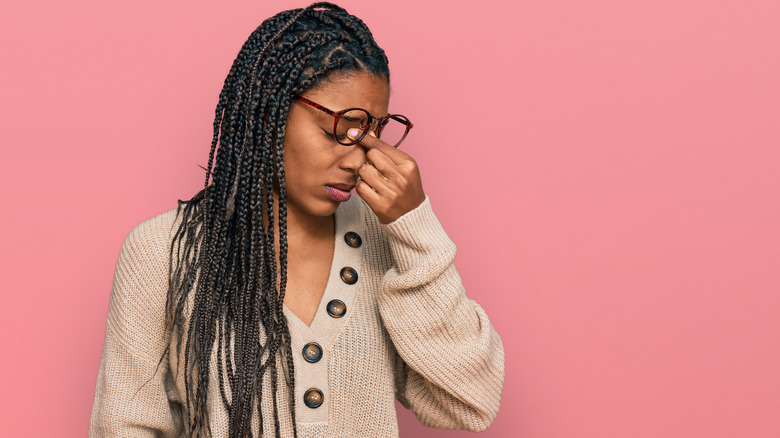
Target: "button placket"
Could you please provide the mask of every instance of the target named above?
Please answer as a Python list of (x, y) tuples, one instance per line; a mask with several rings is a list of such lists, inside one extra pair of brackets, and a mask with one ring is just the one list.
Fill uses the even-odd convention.
[(363, 255), (363, 214), (358, 200), (342, 203), (336, 211), (335, 247), (329, 279), (318, 309), (318, 313), (310, 325), (306, 326), (299, 320), (297, 325), (305, 329), (300, 332), (294, 345), (294, 350), (301, 353), (295, 355), (296, 374), (300, 369), (301, 377), (296, 379), (296, 399), (298, 422), (307, 423), (327, 421), (329, 391), (336, 391), (340, 389), (329, 387), (328, 364), (332, 346), (344, 326), (350, 320), (348, 313), (354, 311), (360, 289), (360, 274)]
[[(347, 308), (346, 304), (341, 299), (332, 299), (327, 303), (326, 310), (329, 315), (333, 318), (341, 318), (346, 314)], [(340, 277), (343, 282), (348, 285), (353, 285), (357, 283), (359, 277), (357, 271), (350, 266), (345, 266), (340, 271)], [(350, 231), (344, 234), (344, 239), (348, 246), (352, 248), (359, 248), (362, 244), (362, 238), (356, 232)]]
[[(328, 359), (326, 349), (330, 341), (328, 337), (306, 325), (299, 319), (288, 316), (293, 353), (299, 352), (293, 356), (296, 375), (295, 393), (296, 413), (297, 421), (304, 424), (328, 421), (328, 403), (324, 403), (328, 385)], [(285, 309), (286, 313), (293, 314), (289, 309)]]

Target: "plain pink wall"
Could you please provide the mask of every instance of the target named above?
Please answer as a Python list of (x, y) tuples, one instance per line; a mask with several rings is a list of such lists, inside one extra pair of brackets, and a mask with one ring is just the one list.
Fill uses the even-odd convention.
[[(347, 0), (342, 5), (365, 20), (390, 57), (394, 92), (390, 109), (408, 115), (417, 126), (403, 147), (420, 162), (426, 193), (458, 249), (457, 263), (469, 295), (485, 308), (505, 342), (507, 371), (501, 413), (485, 437), (780, 437), (780, 123), (780, 7), (777, 1), (526, 1), (436, 2)], [(3, 346), (0, 437), (85, 437), (103, 339), (114, 266), (122, 241), (132, 227), (201, 189), (216, 98), (234, 55), (256, 25), (279, 10), (307, 4), (288, 1), (5, 1), (0, 22), (0, 132), (3, 149), (0, 189), (3, 298), (0, 319)], [(426, 429), (409, 413), (400, 413), (402, 437), (446, 437), (471, 435)]]

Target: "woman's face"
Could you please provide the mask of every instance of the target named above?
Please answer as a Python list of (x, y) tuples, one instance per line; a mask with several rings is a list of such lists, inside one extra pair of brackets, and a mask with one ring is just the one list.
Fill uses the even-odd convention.
[[(296, 99), (289, 112), (284, 140), (284, 160), (286, 183), (287, 206), (289, 215), (306, 215), (323, 217), (332, 215), (340, 203), (348, 199), (357, 179), (358, 168), (366, 161), (366, 150), (360, 145), (346, 146), (339, 144), (333, 136), (334, 117)], [(389, 87), (386, 78), (365, 72), (334, 73), (317, 87), (300, 95), (334, 111), (350, 108), (362, 108), (379, 117), (388, 115)]]

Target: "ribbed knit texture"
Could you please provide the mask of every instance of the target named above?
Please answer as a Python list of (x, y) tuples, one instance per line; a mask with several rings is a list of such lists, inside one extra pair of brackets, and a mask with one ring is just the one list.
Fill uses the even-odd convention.
[[(308, 327), (285, 307), (290, 327), (296, 377), (296, 415), (299, 437), (398, 437), (394, 399), (411, 409), (422, 423), (431, 427), (477, 431), (487, 429), (498, 413), (504, 378), (504, 346), (483, 309), (466, 295), (453, 261), (456, 249), (432, 211), (429, 199), (391, 224), (380, 224), (363, 200), (355, 196), (337, 209), (334, 258), (326, 288), (314, 320)], [(167, 342), (164, 321), (170, 243), (178, 223), (173, 209), (141, 223), (129, 233), (121, 249), (114, 278), (103, 353), (100, 364), (89, 431), (92, 437), (178, 437), (184, 434), (184, 380), (177, 358), (159, 363)], [(227, 413), (219, 398), (215, 348), (209, 403), (212, 434), (216, 437), (227, 436)], [(305, 362), (301, 353), (304, 343), (317, 342), (323, 349), (322, 359), (315, 363)], [(316, 409), (303, 404), (303, 395), (308, 388), (318, 388), (324, 393), (324, 403)], [(332, 298), (345, 302), (348, 311), (342, 318), (328, 316), (326, 305)], [(349, 286), (340, 279), (340, 270), (347, 265), (358, 271), (358, 282)], [(283, 402), (280, 414), (282, 436), (291, 436), (291, 417)], [(359, 233), (363, 243), (358, 249), (346, 245), (343, 235), (349, 231)], [(273, 436), (273, 420), (264, 421), (264, 436)], [(264, 415), (271, 415), (270, 396), (261, 404)], [(279, 398), (286, 401), (287, 391), (285, 383), (280, 386)], [(258, 437), (258, 420), (254, 418), (254, 435)]]

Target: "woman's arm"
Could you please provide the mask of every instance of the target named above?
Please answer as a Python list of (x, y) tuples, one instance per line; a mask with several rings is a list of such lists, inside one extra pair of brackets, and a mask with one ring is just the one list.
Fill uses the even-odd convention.
[(115, 273), (108, 315), (104, 348), (101, 358), (89, 428), (89, 437), (178, 437), (182, 430), (180, 404), (169, 400), (168, 392), (175, 398), (176, 390), (166, 361), (159, 363), (166, 344), (164, 312), (167, 291), (168, 257), (170, 221), (164, 219), (169, 212), (146, 221), (134, 228), (126, 238), (121, 249)]
[(498, 413), (504, 378), (504, 351), (501, 339), (491, 324), (484, 310), (466, 296), (460, 277), (454, 265), (455, 246), (446, 234), (431, 209), (427, 196), (422, 204), (391, 223), (383, 225), (396, 265), (385, 274), (379, 306), (383, 321), (401, 359), (396, 366), (397, 397), (402, 404), (411, 409), (422, 423), (431, 427), (480, 431), (490, 426)]

